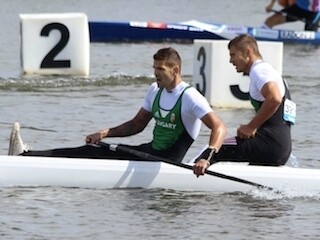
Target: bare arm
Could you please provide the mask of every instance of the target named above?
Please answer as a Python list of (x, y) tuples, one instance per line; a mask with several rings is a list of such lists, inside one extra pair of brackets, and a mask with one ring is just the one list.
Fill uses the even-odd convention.
[[(223, 122), (222, 122), (214, 112), (211, 112), (206, 115), (201, 119), (206, 126), (211, 129), (211, 132), (209, 142), (209, 148), (212, 149), (216, 149), (218, 152), (221, 147), (225, 138), (227, 133), (227, 129)], [(194, 174), (197, 176), (204, 175), (205, 170), (207, 169), (209, 165), (209, 161), (206, 159), (199, 159), (201, 160), (197, 161), (193, 167)]]
[(269, 82), (265, 84), (261, 90), (261, 94), (264, 96), (265, 100), (262, 105), (261, 107), (255, 116), (248, 124), (240, 126), (237, 131), (237, 135), (241, 138), (247, 138), (254, 137), (256, 130), (275, 113), (279, 107), (282, 101), (282, 97), (281, 97), (279, 89), (276, 83), (274, 82)]
[(124, 137), (134, 135), (143, 131), (152, 118), (152, 114), (142, 108), (141, 108), (134, 118), (118, 126), (117, 127), (104, 129), (92, 134), (88, 135), (86, 138), (86, 143), (90, 143), (97, 144), (104, 138), (109, 137)]
[(266, 7), (266, 12), (271, 12), (274, 5), (276, 1), (277, 0), (271, 0), (271, 1)]
[(218, 151), (222, 145), (227, 132), (227, 129), (223, 122), (222, 122), (214, 112), (210, 112), (201, 119), (202, 121), (211, 131), (209, 142), (209, 146), (210, 148), (214, 148)]

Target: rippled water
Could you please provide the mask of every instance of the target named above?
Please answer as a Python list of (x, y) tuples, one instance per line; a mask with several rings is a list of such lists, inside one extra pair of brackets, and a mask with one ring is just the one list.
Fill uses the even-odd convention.
[[(314, 197), (284, 198), (268, 197), (264, 195), (226, 194), (213, 194), (206, 192), (182, 192), (158, 189), (150, 190), (137, 189), (125, 190), (99, 190), (54, 188), (16, 188), (4, 189), (0, 190), (1, 202), (1, 220), (0, 235), (4, 239), (157, 239), (276, 239), (280, 237), (298, 239), (317, 239), (320, 228), (318, 223), (319, 207), (319, 199)], [(4, 211), (3, 206), (7, 206)]]
[[(183, 60), (183, 74), (186, 81), (192, 82), (193, 45), (160, 43), (120, 44), (91, 44), (91, 72), (88, 78), (49, 76), (20, 76), (19, 13), (66, 12), (85, 12), (91, 20), (124, 20), (183, 21), (193, 19), (223, 23), (259, 26), (266, 16), (263, 10), (266, 2), (253, 0), (199, 1), (179, 0), (174, 2), (165, 0), (160, 2), (145, 0), (132, 1), (118, 0), (104, 1), (100, 0), (88, 1), (83, 0), (55, 1), (18, 0), (2, 2), (0, 26), (2, 30), (0, 56), (0, 136), (2, 140), (0, 154), (7, 154), (9, 136), (12, 123), (18, 120), (22, 126), (22, 138), (35, 149), (82, 145), (87, 134), (104, 127), (114, 126), (133, 117), (140, 106), (149, 83), (153, 82), (152, 56), (159, 48), (170, 45), (179, 51)], [(183, 192), (159, 189), (149, 190), (138, 189), (124, 190), (110, 190), (55, 188), (0, 188), (1, 203), (0, 201), (0, 235), (2, 239), (270, 239), (319, 239), (319, 219), (319, 195), (294, 193), (282, 196), (259, 192), (223, 194), (216, 194), (205, 192)], [(320, 113), (318, 101), (320, 86), (320, 74), (318, 70), (320, 59), (320, 49), (312, 46), (286, 45), (284, 49), (284, 75), (289, 83), (293, 97), (298, 106), (297, 124), (293, 128), (293, 153), (299, 165), (305, 167), (320, 168), (319, 150), (320, 138), (318, 132)], [(228, 126), (232, 135), (238, 125), (244, 122), (252, 114), (252, 110), (215, 109)], [(200, 136), (188, 153), (187, 157), (193, 156), (207, 141), (209, 132), (203, 127)], [(149, 141), (152, 129), (150, 125), (143, 133), (136, 136), (115, 141), (130, 143)], [(303, 28), (301, 22), (283, 27)]]

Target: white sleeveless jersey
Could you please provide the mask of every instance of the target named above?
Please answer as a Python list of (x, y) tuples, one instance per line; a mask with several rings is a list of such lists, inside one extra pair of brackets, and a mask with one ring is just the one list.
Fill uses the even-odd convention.
[(249, 92), (251, 97), (256, 100), (262, 102), (266, 99), (262, 96), (261, 91), (262, 87), (267, 83), (272, 81), (276, 82), (279, 88), (281, 96), (283, 97), (285, 93), (285, 88), (284, 83), (282, 77), (278, 71), (270, 64), (261, 60), (256, 60), (251, 66), (249, 75), (250, 77)]

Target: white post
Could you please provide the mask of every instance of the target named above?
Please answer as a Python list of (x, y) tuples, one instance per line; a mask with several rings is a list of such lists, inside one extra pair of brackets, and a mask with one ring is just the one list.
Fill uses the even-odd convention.
[(83, 13), (60, 13), (55, 14), (20, 14), (21, 40), (21, 62), (23, 74), (36, 74), (81, 75), (85, 76), (89, 75), (90, 53), (90, 40), (88, 22), (87, 16)]
[[(193, 79), (193, 84), (208, 100), (211, 106), (216, 107), (245, 108), (249, 108), (251, 107), (248, 96), (249, 84), (249, 77), (245, 76), (241, 73), (237, 73), (235, 68), (229, 61), (229, 51), (227, 46), (230, 41), (224, 40), (194, 40), (194, 56)], [(258, 41), (259, 48), (264, 60), (271, 64), (282, 74), (283, 48), (283, 43), (277, 42), (270, 42)]]

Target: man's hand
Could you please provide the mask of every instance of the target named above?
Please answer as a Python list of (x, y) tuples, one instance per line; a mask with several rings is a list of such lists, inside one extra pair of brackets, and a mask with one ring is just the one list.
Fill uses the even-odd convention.
[(194, 174), (198, 177), (201, 175), (204, 175), (205, 171), (209, 166), (210, 165), (209, 161), (205, 160), (206, 159), (202, 159), (200, 160), (194, 164), (193, 169)]
[(266, 12), (271, 12), (276, 1), (277, 0), (273, 0), (268, 4), (270, 5), (267, 5), (265, 9), (266, 9)]
[(105, 130), (101, 130), (95, 133), (88, 135), (85, 140), (86, 144), (99, 144), (102, 139), (107, 136), (109, 130), (107, 129)]
[(240, 138), (245, 139), (249, 139), (255, 137), (255, 136), (257, 129), (253, 128), (248, 125), (240, 125), (240, 126), (237, 130), (237, 136)]

